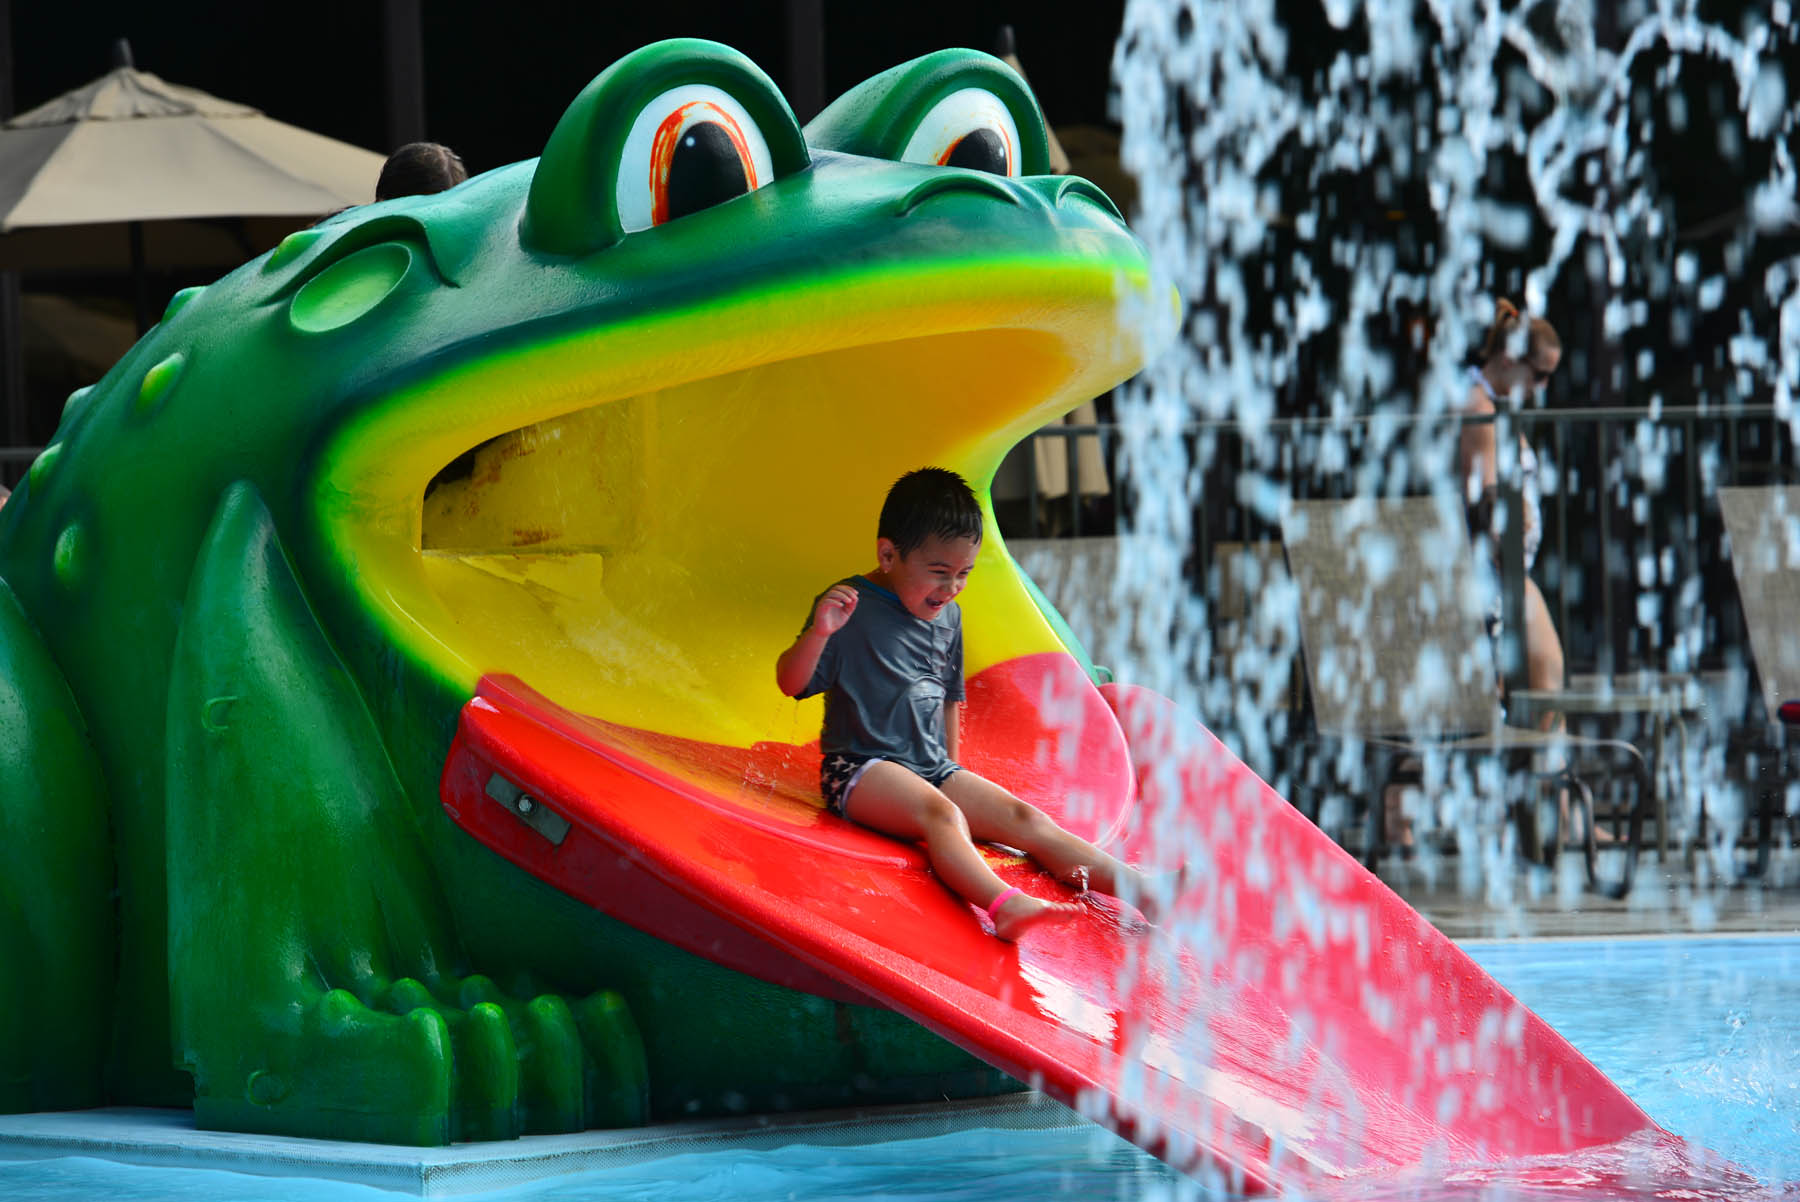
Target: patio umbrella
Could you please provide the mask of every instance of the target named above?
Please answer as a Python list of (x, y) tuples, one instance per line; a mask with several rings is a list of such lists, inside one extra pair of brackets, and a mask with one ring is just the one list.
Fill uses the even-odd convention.
[(383, 160), (380, 155), (267, 117), (258, 110), (168, 82), (131, 66), (129, 49), (121, 44), (116, 57), (123, 63), (101, 78), (7, 121), (0, 129), (0, 269), (89, 268), (128, 261), (141, 282), (144, 267), (231, 266), (260, 249), (255, 243), (300, 221), (370, 200)]

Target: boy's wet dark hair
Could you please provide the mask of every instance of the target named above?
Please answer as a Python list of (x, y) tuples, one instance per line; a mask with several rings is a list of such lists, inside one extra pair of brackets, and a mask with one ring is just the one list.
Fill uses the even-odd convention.
[(882, 507), (878, 523), (878, 537), (890, 540), (903, 558), (932, 535), (944, 539), (970, 538), (979, 543), (982, 539), (983, 519), (979, 503), (973, 491), (960, 475), (945, 469), (926, 467), (909, 472), (898, 479), (890, 489)]

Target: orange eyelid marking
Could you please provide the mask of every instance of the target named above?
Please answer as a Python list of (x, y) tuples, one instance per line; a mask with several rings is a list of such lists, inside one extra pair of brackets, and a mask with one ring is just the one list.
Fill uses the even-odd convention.
[(742, 130), (735, 119), (710, 101), (695, 100), (677, 107), (658, 126), (651, 148), (649, 185), (652, 202), (652, 225), (660, 225), (668, 220), (668, 183), (674, 154), (680, 136), (690, 126), (702, 120), (712, 121), (725, 130), (738, 154), (750, 191), (760, 187), (754, 159)]

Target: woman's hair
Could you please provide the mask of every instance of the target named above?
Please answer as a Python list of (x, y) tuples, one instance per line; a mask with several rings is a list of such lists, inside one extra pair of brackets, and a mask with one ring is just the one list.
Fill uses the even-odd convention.
[[(1487, 331), (1480, 352), (1480, 358), (1484, 363), (1509, 352), (1509, 342), (1518, 330), (1524, 318), (1516, 307), (1508, 299), (1502, 298), (1497, 301), (1494, 321)], [(1546, 351), (1560, 353), (1562, 348), (1559, 335), (1546, 319), (1533, 316), (1530, 321), (1525, 358), (1535, 361), (1539, 354)]]
[(375, 189), (375, 197), (377, 201), (403, 196), (439, 193), (468, 179), (468, 172), (459, 156), (445, 145), (428, 142), (414, 142), (400, 146), (385, 161)]

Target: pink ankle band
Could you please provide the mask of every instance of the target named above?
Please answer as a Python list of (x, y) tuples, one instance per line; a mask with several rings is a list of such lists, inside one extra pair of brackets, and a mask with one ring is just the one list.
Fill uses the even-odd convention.
[(991, 921), (995, 919), (1000, 908), (1015, 894), (1023, 892), (1021, 888), (1016, 886), (1011, 886), (1002, 891), (987, 907), (987, 913)]

